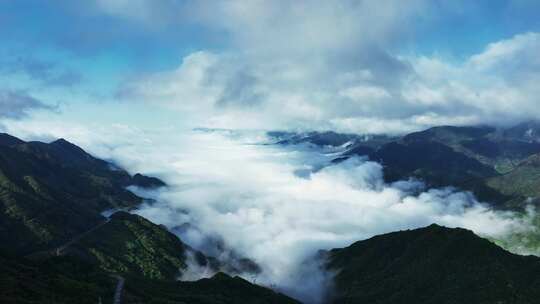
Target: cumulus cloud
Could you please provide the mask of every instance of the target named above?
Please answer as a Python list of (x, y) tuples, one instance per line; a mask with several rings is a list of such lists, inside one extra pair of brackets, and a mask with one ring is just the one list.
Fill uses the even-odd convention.
[[(406, 56), (400, 53), (400, 46), (408, 39), (407, 24), (425, 10), (433, 9), (432, 4), (421, 1), (413, 1), (404, 6), (392, 1), (377, 3), (370, 1), (317, 2), (263, 1), (240, 2), (235, 1), (190, 3), (195, 21), (229, 34), (231, 46), (223, 51), (201, 50), (185, 56), (176, 70), (143, 76), (128, 82), (123, 87), (120, 95), (149, 102), (165, 104), (189, 115), (200, 117), (199, 123), (213, 127), (330, 129), (358, 132), (406, 132), (440, 124), (468, 125), (482, 123), (512, 123), (519, 120), (539, 118), (538, 102), (540, 66), (536, 55), (540, 50), (539, 33), (525, 33), (487, 45), (483, 51), (456, 62), (433, 56)], [(377, 120), (376, 128), (364, 122)]]
[(423, 57), (413, 60), (414, 75), (409, 78), (403, 90), (403, 96), (405, 101), (410, 104), (443, 115), (452, 117), (469, 116), (470, 123), (494, 123), (498, 121), (514, 121), (526, 119), (538, 119), (540, 112), (537, 106), (539, 89), (536, 84), (540, 79), (540, 65), (536, 54), (540, 49), (540, 33), (527, 33), (518, 35), (509, 39), (489, 44), (483, 52), (473, 55), (462, 63), (456, 64), (448, 63), (441, 59)]
[(50, 106), (35, 98), (29, 95), (26, 92), (20, 91), (0, 90), (0, 117), (4, 118), (19, 119), (27, 117), (30, 111), (35, 110), (53, 110), (55, 107)]
[(255, 1), (251, 2), (231, 1), (204, 2), (190, 3), (193, 14), (192, 21), (228, 34), (230, 47), (220, 52), (202, 50), (186, 56), (176, 70), (146, 76), (127, 83), (121, 90), (120, 96), (129, 96), (131, 100), (138, 98), (152, 102), (160, 101), (177, 109), (196, 108), (189, 115), (205, 116), (203, 123), (230, 127), (241, 123), (245, 127), (272, 127), (280, 125), (293, 125), (297, 127), (313, 127), (317, 122), (323, 127), (329, 127), (328, 118), (341, 118), (360, 115), (378, 104), (367, 100), (372, 98), (381, 99), (391, 99), (394, 85), (399, 81), (399, 76), (410, 70), (407, 64), (389, 54), (385, 48), (390, 47), (405, 36), (404, 28), (399, 25), (421, 11), (425, 4), (421, 1), (413, 1), (404, 6), (392, 1), (376, 4), (369, 1), (345, 1), (337, 4), (324, 1), (305, 2), (273, 1)]

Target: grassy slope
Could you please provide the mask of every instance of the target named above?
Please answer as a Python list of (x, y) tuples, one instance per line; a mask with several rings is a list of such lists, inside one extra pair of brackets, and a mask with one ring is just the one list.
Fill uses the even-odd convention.
[(154, 279), (176, 279), (180, 273), (180, 270), (185, 269), (186, 251), (191, 249), (181, 242), (179, 238), (162, 227), (154, 224), (139, 216), (123, 212), (117, 212), (110, 221), (80, 240), (68, 249), (73, 255), (84, 253), (85, 256), (90, 256), (94, 262), (98, 263), (103, 270), (114, 273), (131, 273)]
[[(111, 170), (111, 165), (88, 154), (78, 147), (63, 140), (56, 141), (50, 144), (35, 142), (26, 143), (0, 134), (0, 248), (24, 254), (58, 245), (87, 230), (105, 219), (99, 213), (109, 208), (134, 206), (143, 200), (125, 189), (134, 179), (124, 170)], [(136, 182), (147, 182), (144, 177), (138, 177)]]

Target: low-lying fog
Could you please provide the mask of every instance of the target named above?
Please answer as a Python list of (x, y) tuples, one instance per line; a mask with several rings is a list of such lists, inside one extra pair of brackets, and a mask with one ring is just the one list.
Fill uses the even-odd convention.
[[(125, 163), (138, 171), (154, 173), (163, 178), (170, 186), (162, 191), (142, 194), (155, 198), (157, 202), (142, 206), (137, 213), (157, 223), (166, 225), (188, 244), (209, 254), (225, 258), (232, 253), (254, 260), (264, 270), (258, 275), (246, 275), (247, 279), (276, 288), (307, 301), (314, 302), (320, 297), (328, 278), (317, 270), (317, 263), (305, 263), (306, 259), (315, 255), (318, 250), (346, 246), (355, 241), (365, 239), (375, 235), (402, 229), (416, 228), (436, 223), (451, 227), (466, 227), (483, 236), (500, 237), (517, 230), (529, 229), (527, 220), (506, 212), (498, 212), (477, 201), (472, 194), (451, 189), (425, 189), (420, 182), (411, 180), (384, 184), (381, 165), (361, 158), (354, 158), (338, 164), (330, 165), (336, 151), (304, 146), (273, 146), (263, 133), (247, 133), (227, 131), (194, 131), (165, 141), (152, 141), (143, 146), (131, 146), (116, 151), (116, 157), (123, 158)], [(190, 272), (190, 279), (197, 278)]]
[[(148, 132), (126, 128), (117, 128), (113, 130), (96, 130), (65, 135), (99, 157), (111, 159), (132, 173), (139, 172), (161, 178), (170, 186), (155, 192), (143, 192), (133, 188), (139, 194), (156, 199), (154, 203), (144, 205), (134, 212), (167, 227), (192, 247), (224, 260), (233, 257), (246, 257), (257, 263), (263, 271), (257, 275), (249, 274), (242, 275), (248, 280), (277, 289), (309, 303), (317, 303), (327, 289), (330, 275), (320, 271), (318, 262), (313, 258), (319, 250), (347, 246), (353, 242), (391, 231), (422, 227), (434, 223), (452, 227), (465, 227), (485, 237), (503, 238), (509, 233), (531, 229), (528, 217), (494, 210), (476, 200), (472, 194), (452, 189), (425, 189), (421, 182), (410, 180), (387, 184), (383, 180), (382, 165), (362, 158), (355, 158), (336, 164), (329, 163), (339, 151), (305, 146), (276, 146), (263, 132), (205, 131), (172, 132), (168, 130)], [(194, 267), (180, 279), (192, 279), (213, 275), (209, 270)]]

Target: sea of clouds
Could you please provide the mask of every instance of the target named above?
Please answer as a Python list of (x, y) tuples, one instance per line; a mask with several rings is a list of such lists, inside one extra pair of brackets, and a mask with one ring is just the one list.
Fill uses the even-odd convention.
[[(339, 163), (330, 162), (339, 155), (339, 150), (305, 145), (275, 145), (265, 132), (251, 131), (158, 129), (146, 130), (120, 125), (89, 129), (66, 124), (50, 123), (45, 133), (28, 122), (23, 124), (12, 124), (7, 131), (26, 139), (46, 139), (56, 137), (66, 137), (98, 157), (110, 160), (133, 173), (139, 172), (161, 178), (169, 185), (153, 192), (131, 189), (141, 195), (155, 200), (132, 211), (158, 224), (163, 224), (189, 245), (224, 262), (236, 263), (240, 258), (248, 258), (259, 265), (261, 272), (240, 274), (245, 278), (253, 282), (274, 288), (309, 303), (318, 303), (330, 289), (332, 273), (322, 271), (319, 251), (347, 246), (354, 242), (387, 232), (423, 227), (435, 223), (450, 227), (465, 227), (482, 236), (497, 239), (534, 230), (531, 222), (535, 212), (531, 208), (527, 215), (494, 210), (487, 204), (477, 201), (473, 194), (452, 188), (427, 189), (422, 182), (415, 180), (404, 180), (389, 184), (384, 182), (382, 165), (358, 156)], [(212, 270), (190, 263), (192, 267), (179, 279), (192, 280), (213, 275)]]
[[(472, 194), (451, 188), (426, 189), (420, 181), (406, 180), (390, 184), (384, 183), (382, 165), (359, 157), (336, 164), (330, 162), (336, 155), (336, 151), (302, 145), (288, 146), (270, 144), (264, 133), (223, 131), (195, 131), (177, 135), (176, 142), (153, 142), (138, 153), (127, 153), (123, 156), (144, 155), (133, 160), (141, 170), (148, 169), (164, 179), (170, 186), (157, 192), (139, 194), (153, 197), (157, 202), (144, 205), (134, 212), (157, 223), (166, 225), (184, 241), (195, 248), (226, 261), (231, 254), (249, 258), (262, 268), (261, 274), (246, 274), (244, 278), (273, 287), (311, 303), (323, 298), (331, 274), (321, 272), (320, 265), (315, 257), (319, 251), (343, 246), (383, 233), (426, 226), (434, 222), (449, 227), (465, 227), (485, 237), (502, 238), (510, 234), (530, 229), (530, 219), (510, 212), (494, 211), (488, 205), (478, 202)], [(186, 279), (198, 279), (192, 271)], [(212, 275), (206, 271), (199, 271), (202, 277)]]

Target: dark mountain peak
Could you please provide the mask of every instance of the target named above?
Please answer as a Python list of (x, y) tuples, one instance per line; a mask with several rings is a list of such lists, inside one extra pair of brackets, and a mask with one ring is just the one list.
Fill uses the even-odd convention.
[(69, 145), (75, 145), (63, 138), (61, 138), (56, 140), (50, 143), (53, 144), (66, 146)]
[(49, 153), (55, 158), (55, 160), (59, 161), (65, 165), (89, 169), (87, 170), (95, 171), (96, 169), (104, 171), (108, 171), (110, 167), (108, 163), (102, 160), (95, 158), (80, 147), (74, 144), (63, 138), (61, 138), (46, 145), (47, 151)]
[(116, 212), (110, 216), (111, 219), (124, 220), (130, 220), (139, 218), (139, 216), (125, 211), (118, 211)]
[(540, 120), (529, 120), (517, 124), (509, 128), (509, 130), (514, 129), (526, 128), (530, 128), (539, 129), (540, 127)]
[(268, 135), (277, 139), (279, 144), (293, 144), (291, 145), (297, 144), (308, 143), (319, 146), (340, 146), (354, 140), (358, 139), (360, 136), (352, 134), (337, 133), (333, 131), (325, 131), (321, 132), (315, 131), (310, 132), (293, 133), (281, 132), (269, 132)]
[(529, 121), (523, 122), (507, 129), (503, 131), (505, 137), (524, 141), (531, 142), (540, 142), (540, 120), (531, 120)]
[(146, 176), (139, 173), (137, 173), (132, 177), (131, 181), (131, 185), (132, 185), (144, 188), (157, 188), (166, 186), (166, 183), (157, 178), (153, 177)]
[(422, 131), (411, 133), (403, 137), (403, 141), (408, 142), (412, 141), (427, 140), (431, 140), (449, 142), (456, 142), (483, 137), (484, 136), (497, 130), (493, 127), (485, 126), (465, 126), (461, 127), (457, 126), (436, 126)]
[(539, 167), (540, 167), (540, 153), (529, 156), (530, 157), (526, 158), (522, 163), (520, 163), (518, 167), (528, 166)]
[(87, 154), (83, 149), (76, 145), (68, 141), (63, 138), (60, 138), (50, 143), (51, 146), (59, 147), (63, 149), (67, 150), (73, 153), (78, 153), (82, 154), (87, 155)]
[(429, 239), (430, 241), (426, 243), (424, 249), (428, 251), (430, 247), (437, 247), (442, 243), (446, 243), (452, 238), (460, 242), (472, 239), (479, 240), (483, 242), (486, 241), (489, 246), (499, 247), (479, 237), (469, 230), (461, 228), (451, 228), (433, 223), (426, 227), (409, 230), (405, 230), (378, 235), (366, 240), (357, 242), (352, 244), (347, 248), (362, 248), (371, 244), (376, 244), (381, 241), (394, 245), (397, 252), (401, 251), (400, 246), (410, 246), (406, 243), (410, 243), (419, 241), (424, 242)]
[(473, 231), (467, 229), (456, 227), (458, 228), (451, 228), (433, 223), (434, 224), (421, 228), (407, 231), (412, 234), (411, 236), (419, 238), (437, 238), (433, 242), (434, 244), (438, 243), (449, 242), (453, 240), (457, 242), (465, 242), (471, 240), (479, 244), (482, 243), (482, 244), (497, 250), (502, 250), (501, 248), (490, 242), (476, 235)]
[(218, 272), (211, 277), (212, 280), (230, 280), (232, 277), (228, 275), (223, 272)]
[(357, 242), (346, 248), (331, 250), (328, 255), (328, 268), (338, 273), (335, 278), (336, 288), (334, 303), (375, 303), (383, 303), (387, 304), (403, 303), (535, 303), (540, 293), (540, 258), (536, 257), (515, 255), (465, 229), (453, 228), (433, 224), (424, 228), (395, 232), (377, 236), (367, 240)]
[(408, 231), (415, 231), (419, 232), (426, 231), (435, 231), (445, 233), (462, 233), (464, 232), (469, 233), (472, 235), (474, 235), (473, 231), (463, 228), (458, 227), (454, 228), (452, 228), (434, 223), (431, 224), (422, 228), (414, 229)]
[(423, 229), (427, 231), (451, 231), (454, 229), (448, 228), (449, 227), (439, 225), (435, 223), (430, 224), (430, 225), (423, 228), (419, 228), (418, 230), (422, 230)]
[(25, 143), (24, 141), (18, 138), (13, 136), (6, 133), (0, 133), (0, 146), (11, 146)]

